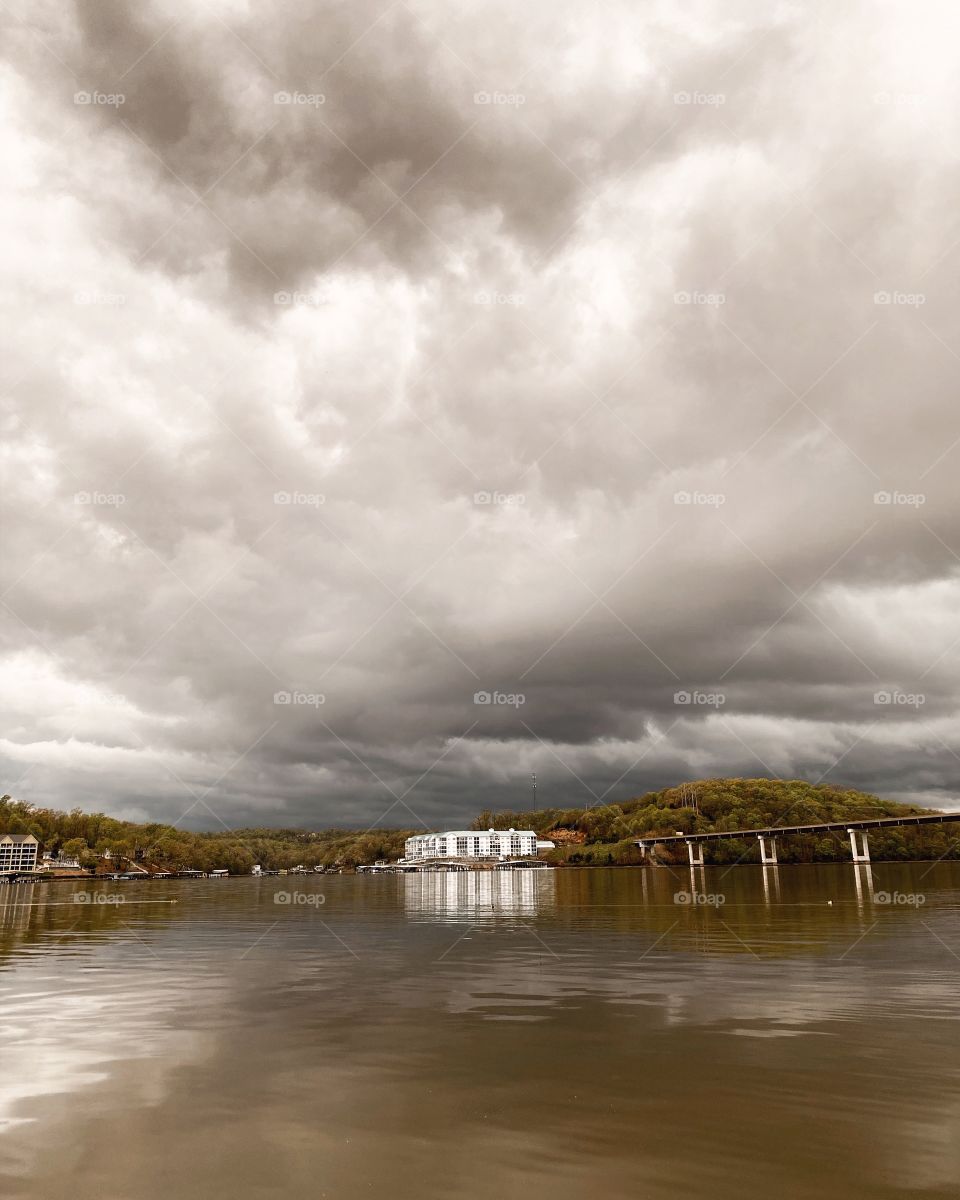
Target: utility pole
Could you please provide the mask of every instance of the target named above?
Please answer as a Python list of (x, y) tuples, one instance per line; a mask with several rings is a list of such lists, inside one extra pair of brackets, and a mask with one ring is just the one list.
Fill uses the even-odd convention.
[(533, 807), (533, 811), (537, 813), (537, 778), (535, 773), (532, 773), (532, 787)]

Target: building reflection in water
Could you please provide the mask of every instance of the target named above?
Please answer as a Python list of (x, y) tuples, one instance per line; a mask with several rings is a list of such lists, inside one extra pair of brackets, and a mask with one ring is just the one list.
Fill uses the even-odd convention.
[(21, 944), (39, 940), (50, 923), (53, 914), (49, 912), (49, 890), (32, 885), (5, 885), (0, 890), (0, 962), (11, 951)]
[(402, 877), (404, 890), (404, 909), (406, 914), (433, 920), (461, 922), (465, 919), (480, 920), (493, 917), (530, 918), (556, 907), (556, 878), (553, 870), (517, 870), (503, 871), (480, 871), (423, 873), (407, 874)]

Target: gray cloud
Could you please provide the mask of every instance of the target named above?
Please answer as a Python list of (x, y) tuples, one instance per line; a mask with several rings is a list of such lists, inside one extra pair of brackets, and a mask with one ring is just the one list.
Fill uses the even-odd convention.
[[(958, 355), (955, 44), (943, 32), (949, 9), (909, 17), (892, 3), (833, 12), (702, 3), (687, 10), (486, 5), (215, 6), (198, 14), (178, 3), (23, 6), (9, 17), (5, 288), (14, 313), (4, 366), (4, 742), (6, 789), (39, 802), (175, 820), (195, 804), (185, 823), (428, 824), (524, 801), (535, 769), (544, 803), (597, 803), (702, 774), (822, 775), (886, 794), (951, 803), (957, 760), (958, 422), (953, 401)], [(277, 92), (324, 95), (323, 102), (275, 104)], [(475, 692), (522, 696), (522, 702), (475, 704)]]

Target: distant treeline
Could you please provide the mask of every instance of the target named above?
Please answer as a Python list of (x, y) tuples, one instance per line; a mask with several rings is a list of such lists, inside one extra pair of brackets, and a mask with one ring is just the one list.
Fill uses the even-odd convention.
[[(605, 865), (641, 863), (633, 838), (654, 834), (699, 833), (786, 824), (792, 825), (922, 813), (932, 810), (882, 800), (876, 796), (831, 785), (762, 779), (714, 779), (688, 783), (614, 804), (597, 803), (585, 808), (481, 813), (473, 823), (474, 829), (533, 829), (557, 843), (548, 857), (557, 863)], [(244, 874), (256, 863), (268, 870), (298, 866), (351, 867), (381, 859), (395, 859), (403, 854), (404, 841), (413, 831), (387, 830), (354, 831), (257, 828), (194, 834), (163, 824), (137, 824), (75, 809), (68, 813), (41, 808), (4, 796), (0, 801), (0, 833), (32, 832), (48, 851), (76, 856), (88, 868), (101, 863), (105, 854), (167, 869), (225, 869)], [(871, 856), (888, 860), (960, 858), (960, 825), (869, 832)], [(846, 834), (778, 838), (778, 855), (781, 862), (848, 861), (850, 856)], [(706, 845), (707, 860), (718, 863), (755, 860), (759, 854), (755, 841), (732, 840)], [(671, 856), (680, 861), (682, 849)]]
[(0, 833), (33, 833), (48, 851), (78, 857), (82, 866), (95, 867), (108, 852), (114, 861), (119, 858), (170, 869), (208, 870), (225, 868), (234, 873), (248, 873), (255, 863), (267, 869), (286, 869), (302, 864), (309, 869), (316, 865), (353, 867), (359, 864), (402, 855), (407, 831), (379, 830), (363, 833), (345, 830), (308, 831), (293, 829), (254, 828), (204, 833), (190, 833), (166, 824), (138, 824), (75, 809), (67, 813), (33, 806), (6, 796), (0, 798)]

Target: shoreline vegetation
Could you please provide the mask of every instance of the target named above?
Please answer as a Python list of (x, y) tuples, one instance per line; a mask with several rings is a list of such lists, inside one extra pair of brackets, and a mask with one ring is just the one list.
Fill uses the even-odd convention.
[[(762, 779), (708, 779), (648, 793), (634, 799), (584, 808), (548, 808), (537, 811), (481, 811), (470, 828), (531, 828), (557, 846), (541, 857), (556, 866), (641, 866), (645, 863), (633, 838), (658, 834), (693, 833), (931, 813), (935, 810), (883, 800), (874, 795), (830, 784)], [(401, 857), (405, 839), (417, 830), (313, 830), (262, 827), (193, 834), (162, 823), (148, 824), (123, 821), (102, 814), (44, 809), (4, 795), (0, 800), (0, 833), (33, 833), (47, 852), (77, 859), (84, 873), (122, 871), (125, 861), (147, 871), (226, 870), (233, 874), (248, 874), (256, 863), (266, 870), (318, 867), (351, 871), (360, 865)], [(960, 839), (948, 826), (870, 830), (871, 857), (877, 862), (960, 858)], [(827, 834), (777, 838), (780, 864), (850, 861), (846, 837)], [(706, 845), (706, 862), (718, 864), (758, 861), (756, 840), (733, 839)], [(683, 848), (659, 850), (658, 861), (671, 864), (685, 862)]]

